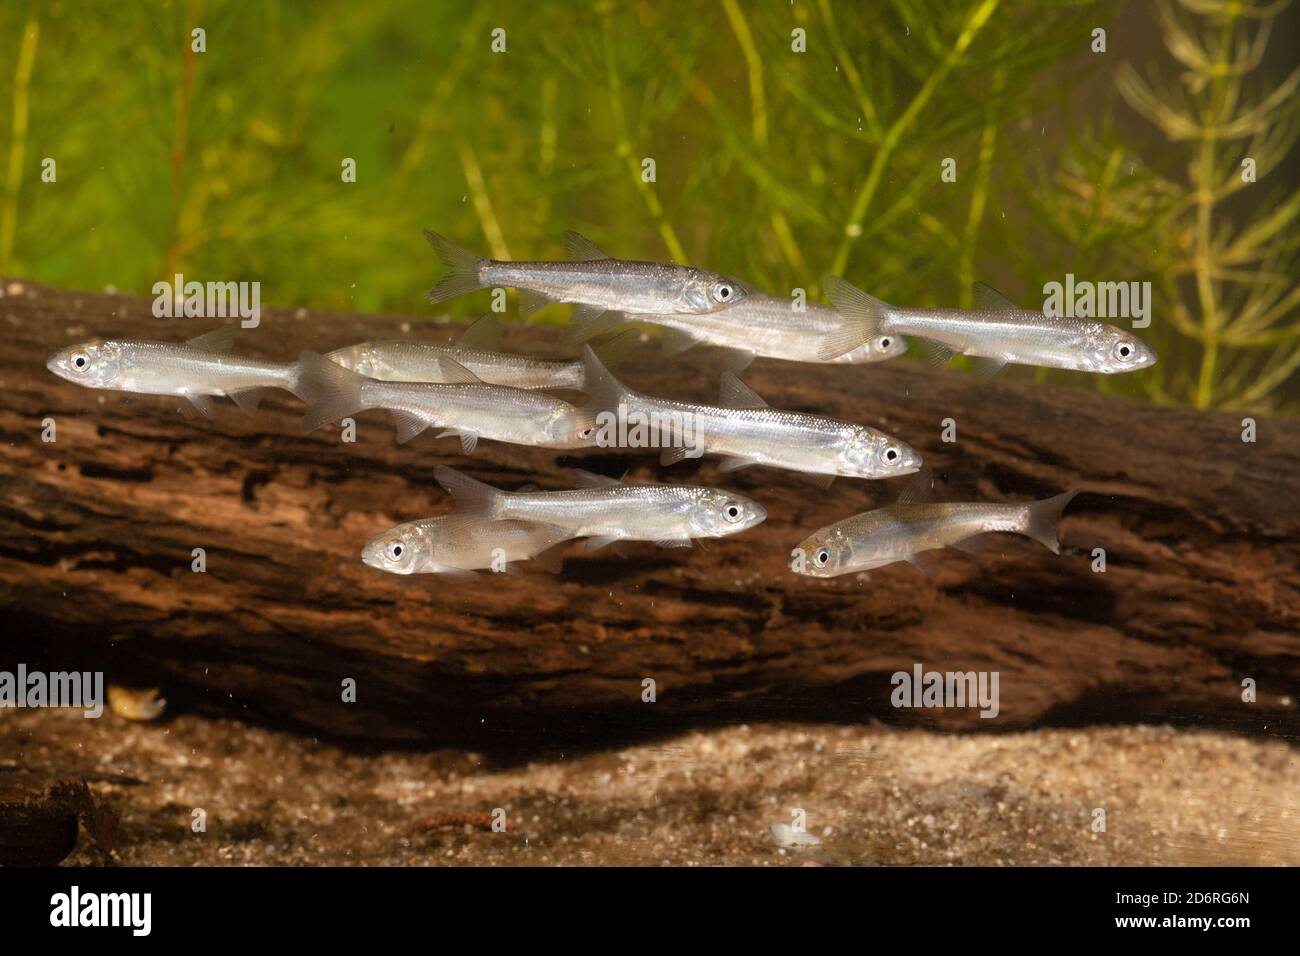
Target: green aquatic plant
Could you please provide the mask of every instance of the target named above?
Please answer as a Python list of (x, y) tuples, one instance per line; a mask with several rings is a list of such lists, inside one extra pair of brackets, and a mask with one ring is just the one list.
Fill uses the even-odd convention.
[(1271, 87), (1257, 76), (1275, 21), (1285, 4), (1252, 5), (1216, 0), (1183, 0), (1181, 10), (1166, 1), (1158, 7), (1165, 47), (1184, 70), (1176, 83), (1154, 68), (1145, 79), (1131, 63), (1120, 64), (1114, 83), (1123, 101), (1162, 133), (1171, 150), (1145, 159), (1116, 135), (1112, 118), (1076, 139), (1040, 197), (1040, 210), (1080, 253), (1075, 272), (1108, 264), (1154, 282), (1157, 320), (1150, 331), (1163, 356), (1157, 373), (1143, 377), (1144, 389), (1158, 402), (1187, 402), (1201, 408), (1294, 410), (1298, 404), (1288, 388), (1300, 367), (1300, 296), (1297, 221), (1300, 216), (1300, 194), (1284, 184), (1272, 185), (1300, 135), (1300, 69)]

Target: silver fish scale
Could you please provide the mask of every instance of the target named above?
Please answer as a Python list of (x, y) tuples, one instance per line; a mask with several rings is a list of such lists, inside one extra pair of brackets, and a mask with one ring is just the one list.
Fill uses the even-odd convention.
[(546, 444), (547, 427), (556, 411), (577, 413), (577, 408), (568, 402), (541, 393), (488, 384), (448, 384), (381, 382), (370, 380), (362, 384), (361, 395), (364, 407), (385, 409), (410, 414), (431, 425), (447, 427), (475, 433), (481, 437), (521, 444)]
[(947, 546), (980, 533), (995, 531), (1018, 531), (1023, 528), (1030, 503), (933, 503), (929, 504), (896, 504), (846, 519), (825, 529), (827, 533), (838, 531), (846, 536), (855, 558), (867, 560), (884, 555), (904, 555)]
[(292, 381), (297, 375), (297, 363), (276, 363), (207, 350), (183, 344), (124, 341), (105, 342), (105, 346), (116, 349), (119, 357), (118, 378), (113, 387), (123, 390), (159, 393), (222, 395), (235, 391)]
[(802, 313), (792, 310), (790, 301), (752, 294), (729, 309), (695, 315), (646, 316), (644, 320), (683, 332), (704, 343), (750, 352), (755, 355), (796, 361), (817, 362), (821, 336), (842, 327), (845, 319), (833, 309), (817, 305), (807, 305)]
[(580, 388), (583, 377), (582, 362), (548, 360), (522, 355), (454, 346), (438, 346), (398, 341), (374, 341), (335, 350), (326, 357), (345, 367), (369, 377), (398, 382), (440, 382), (444, 378), (438, 358), (453, 359), (490, 384), (530, 389), (555, 388)]
[(479, 279), (487, 285), (500, 285), (529, 290), (561, 302), (579, 302), (620, 311), (638, 312), (673, 311), (689, 280), (700, 276), (699, 271), (686, 267), (666, 264), (613, 259), (574, 262), (513, 262), (490, 260), (484, 262), (479, 271)]
[(817, 463), (832, 464), (836, 461), (838, 448), (859, 426), (816, 415), (770, 408), (712, 406), (653, 398), (634, 392), (627, 397), (628, 411), (663, 414), (688, 414), (693, 417), (698, 436), (707, 452), (737, 456), (772, 464), (784, 463), (796, 469), (809, 467)]
[(890, 307), (882, 324), (884, 330), (931, 339), (942, 343), (961, 353), (975, 357), (1004, 358), (1022, 364), (1047, 364), (1072, 368), (1076, 366), (1080, 352), (1105, 327), (1097, 322), (1067, 318), (1048, 318), (1041, 313), (1027, 310), (983, 310), (967, 311), (951, 309), (924, 310)]
[(546, 492), (504, 492), (499, 495), (494, 515), (548, 523), (571, 529), (577, 536), (630, 538), (648, 540), (686, 537), (692, 534), (690, 515), (697, 503), (708, 493), (707, 489), (676, 486), (619, 486)]

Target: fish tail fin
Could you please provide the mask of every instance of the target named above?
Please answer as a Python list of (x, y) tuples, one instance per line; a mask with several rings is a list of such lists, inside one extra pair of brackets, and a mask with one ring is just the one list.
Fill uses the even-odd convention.
[(324, 425), (337, 421), (362, 409), (361, 387), (366, 380), (364, 376), (343, 367), (316, 353), (307, 351), (302, 353), (299, 360), (298, 393), (306, 405), (302, 422), (302, 431), (312, 431)]
[(1078, 492), (1070, 491), (1053, 497), (1029, 503), (1026, 507), (1025, 527), (1023, 533), (1042, 544), (1054, 553), (1059, 554), (1058, 525), (1064, 510)]
[(613, 412), (633, 391), (618, 380), (606, 367), (593, 349), (588, 345), (583, 348), (584, 383), (583, 390), (588, 394), (588, 400), (583, 409), (593, 414), (604, 412)]
[(453, 497), (456, 506), (454, 514), (472, 516), (483, 519), (496, 519), (500, 514), (504, 498), (508, 493), (471, 477), (450, 466), (440, 465), (434, 471), (435, 480)]
[(823, 288), (832, 305), (845, 321), (841, 327), (825, 334), (818, 352), (818, 360), (829, 362), (860, 347), (883, 331), (888, 309), (886, 304), (839, 277), (827, 275), (823, 280)]
[(442, 279), (426, 293), (427, 297), (432, 304), (442, 302), (483, 287), (479, 272), (485, 260), (453, 243), (445, 237), (426, 229), (423, 234), (444, 265), (446, 270)]

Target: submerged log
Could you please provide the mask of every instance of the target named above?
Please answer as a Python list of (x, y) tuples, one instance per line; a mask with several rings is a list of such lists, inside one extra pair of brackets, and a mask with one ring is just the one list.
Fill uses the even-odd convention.
[[(1060, 557), (1018, 536), (1002, 536), (978, 558), (948, 550), (931, 577), (906, 564), (823, 582), (789, 571), (789, 552), (810, 530), (890, 501), (900, 484), (838, 480), (828, 491), (796, 474), (756, 468), (724, 476), (710, 460), (659, 469), (651, 452), (552, 452), (484, 441), (468, 460), (453, 437), (398, 444), (383, 412), (360, 414), (355, 444), (331, 430), (302, 435), (294, 399), (274, 397), (253, 417), (224, 402), (215, 421), (183, 419), (174, 399), (87, 390), (58, 379), (43, 367), (53, 350), (96, 335), (181, 341), (213, 323), (153, 318), (148, 299), (13, 286), (0, 303), (7, 338), (0, 360), (5, 400), (0, 411), (0, 599), (8, 610), (0, 669), (35, 666), (106, 670), (110, 682), (160, 686), (174, 708), (201, 707), (357, 738), (430, 740), (476, 746), (613, 737), (692, 722), (792, 718), (921, 724), (967, 730), (1130, 720), (1206, 723), (1294, 735), (1300, 658), (1300, 423), (1262, 418), (1255, 443), (1242, 442), (1241, 416), (1157, 407), (1008, 376), (984, 386), (955, 371), (928, 372), (906, 361), (873, 367), (821, 367), (760, 361), (744, 377), (776, 407), (814, 411), (878, 426), (910, 442), (938, 471), (938, 499), (1014, 500), (1080, 490), (1062, 522)], [(634, 545), (628, 557), (569, 546), (561, 574), (392, 577), (362, 565), (357, 554), (367, 538), (394, 524), (450, 508), (432, 473), (443, 462), (499, 486), (570, 487), (569, 466), (642, 481), (704, 482), (758, 498), (770, 515), (758, 529), (686, 551)], [(299, 313), (273, 312), (236, 341), (239, 352), (280, 359), (371, 338), (449, 339), (452, 329), (401, 317)], [(997, 671), (1001, 698), (997, 718), (980, 718), (978, 708), (894, 709), (890, 675), (919, 665), (938, 671)], [(629, 383), (652, 394), (710, 401), (718, 378), (706, 352), (667, 362), (651, 351), (625, 371)], [(555, 354), (553, 329), (511, 328), (507, 348)], [(940, 440), (945, 418), (956, 422), (956, 442)], [(205, 550), (206, 572), (192, 571), (196, 548)], [(356, 702), (343, 701), (345, 680), (356, 680)], [(1105, 572), (1095, 571), (1094, 549), (1105, 549)], [(1254, 681), (1256, 701), (1243, 701), (1244, 680)]]

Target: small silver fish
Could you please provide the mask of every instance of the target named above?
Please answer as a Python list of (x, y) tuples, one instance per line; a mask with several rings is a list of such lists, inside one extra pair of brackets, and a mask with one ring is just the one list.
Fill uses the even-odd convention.
[(302, 397), (299, 364), (270, 362), (228, 354), (234, 342), (235, 325), (226, 325), (183, 343), (96, 339), (63, 349), (49, 358), (46, 368), (62, 378), (87, 387), (147, 394), (183, 396), (204, 417), (214, 416), (213, 396), (229, 396), (244, 411), (252, 413), (269, 390), (277, 387)]
[(1007, 363), (1110, 374), (1139, 370), (1157, 362), (1155, 350), (1126, 330), (1092, 320), (1045, 316), (1041, 311), (1023, 310), (989, 287), (977, 283), (975, 310), (906, 308), (889, 305), (835, 276), (824, 278), (825, 293), (846, 320), (845, 326), (826, 335), (818, 353), (828, 361), (884, 334), (897, 334), (922, 339), (929, 364), (938, 367), (958, 353), (982, 360), (981, 374), (989, 377)]
[[(389, 382), (443, 382), (443, 359), (451, 359), (487, 383), (526, 389), (583, 389), (584, 367), (580, 360), (550, 360), (499, 351), (500, 325), (496, 314), (490, 313), (473, 322), (454, 344), (444, 346), (395, 340), (364, 342), (331, 351), (325, 355), (333, 362), (367, 377)], [(598, 351), (606, 363), (622, 361), (632, 344), (632, 337), (620, 336), (602, 345)]]
[(574, 490), (543, 492), (506, 492), (476, 480), (446, 465), (435, 469), (435, 479), (456, 499), (457, 513), (481, 519), (520, 519), (567, 528), (574, 536), (588, 538), (587, 550), (592, 551), (616, 541), (647, 540), (665, 547), (689, 547), (694, 538), (714, 538), (735, 534), (762, 523), (767, 514), (760, 504), (740, 495), (705, 487), (661, 485), (630, 485), (582, 471), (574, 471), (582, 487)]
[(1014, 532), (1037, 540), (1054, 553), (1059, 553), (1057, 526), (1063, 511), (1077, 493), (1073, 491), (1040, 501), (1012, 503), (935, 503), (918, 501), (905, 495), (892, 505), (852, 517), (822, 528), (805, 539), (792, 553), (792, 570), (808, 576), (825, 578), (872, 569), (906, 560), (927, 571), (929, 563), (923, 553), (948, 546), (975, 550), (979, 536), (992, 532)]
[(588, 410), (545, 393), (485, 383), (452, 359), (441, 357), (442, 383), (386, 382), (370, 378), (345, 368), (316, 353), (304, 352), (300, 359), (302, 397), (307, 406), (301, 427), (307, 432), (367, 409), (387, 409), (395, 419), (397, 443), (405, 443), (432, 426), (445, 429), (437, 436), (458, 435), (465, 455), (471, 455), (480, 437), (516, 444), (565, 449), (589, 447), (594, 443), (594, 409)]
[[(393, 574), (470, 572), (483, 569), (516, 574), (514, 563), (538, 558), (559, 544), (574, 537), (571, 532), (555, 526), (515, 520), (487, 521), (461, 515), (450, 515), (404, 523), (372, 538), (362, 549), (362, 560), (367, 565)], [(542, 560), (542, 564), (550, 570), (557, 570), (555, 561)]]
[(459, 247), (438, 234), (425, 230), (425, 236), (448, 270), (441, 281), (426, 293), (430, 302), (437, 303), (482, 288), (503, 286), (517, 289), (520, 294), (520, 315), (528, 315), (552, 302), (573, 303), (597, 313), (608, 309), (641, 313), (705, 313), (728, 307), (745, 299), (746, 291), (740, 283), (716, 273), (684, 266), (613, 258), (576, 232), (565, 233), (566, 261), (507, 261), (483, 259)]
[[(588, 346), (584, 352), (587, 388), (593, 406), (602, 410), (597, 416), (596, 444), (603, 446), (641, 447), (614, 439), (619, 430), (633, 435), (636, 423), (651, 423), (644, 431), (655, 439), (644, 446), (661, 448), (661, 462), (665, 465), (704, 454), (723, 455), (722, 471), (729, 472), (757, 464), (816, 475), (878, 479), (909, 474), (921, 468), (922, 457), (907, 444), (873, 428), (812, 414), (771, 409), (760, 396), (729, 372), (722, 375), (719, 407), (657, 398), (634, 391), (616, 379)], [(669, 444), (664, 445), (664, 432), (669, 434)]]
[(842, 328), (846, 321), (837, 311), (827, 306), (804, 304), (801, 310), (795, 308), (795, 301), (751, 293), (744, 301), (724, 310), (698, 315), (662, 315), (610, 313), (597, 317), (579, 317), (571, 338), (584, 340), (627, 323), (643, 322), (671, 330), (682, 338), (668, 349), (670, 355), (699, 344), (726, 349), (735, 355), (729, 370), (739, 372), (756, 357), (811, 363), (861, 364), (879, 362), (903, 354), (907, 348), (907, 341), (900, 335), (885, 332), (847, 353), (828, 360), (820, 358), (822, 340), (827, 334)]

